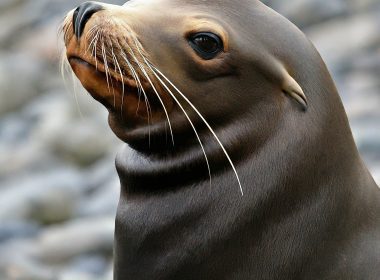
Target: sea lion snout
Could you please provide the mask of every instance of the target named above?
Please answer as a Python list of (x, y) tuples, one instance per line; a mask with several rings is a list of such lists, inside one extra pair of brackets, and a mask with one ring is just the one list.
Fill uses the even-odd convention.
[(125, 7), (94, 2), (86, 2), (69, 12), (63, 24), (63, 30), (67, 61), (80, 82), (89, 93), (109, 110), (111, 119), (114, 120), (112, 127), (123, 141), (135, 137), (125, 135), (135, 129), (143, 130), (141, 134), (150, 134), (150, 124), (159, 123), (163, 128), (167, 118), (173, 107), (172, 101), (165, 92), (152, 71), (148, 55), (139, 40), (134, 27), (128, 19), (131, 14)]

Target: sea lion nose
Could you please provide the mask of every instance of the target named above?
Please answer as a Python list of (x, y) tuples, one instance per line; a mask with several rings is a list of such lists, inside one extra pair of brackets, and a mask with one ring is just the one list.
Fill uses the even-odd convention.
[(80, 38), (82, 34), (86, 24), (93, 14), (101, 10), (103, 10), (103, 7), (97, 3), (90, 1), (88, 1), (78, 6), (74, 12), (73, 17), (73, 25), (75, 34), (78, 39)]

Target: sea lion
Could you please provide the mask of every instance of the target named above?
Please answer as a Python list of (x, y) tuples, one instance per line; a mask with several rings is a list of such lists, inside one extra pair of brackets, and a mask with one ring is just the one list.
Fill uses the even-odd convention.
[(380, 192), (360, 157), (354, 142), (345, 112), (333, 81), (319, 54), (303, 33), (287, 20), (257, 0), (210, 1), (196, 0), (134, 0), (120, 6), (88, 2), (69, 13), (63, 27), (68, 61), (84, 87), (109, 110), (109, 126), (126, 144), (117, 157), (116, 164), (121, 182), (121, 195), (116, 218), (114, 279), (377, 279), (380, 272)]

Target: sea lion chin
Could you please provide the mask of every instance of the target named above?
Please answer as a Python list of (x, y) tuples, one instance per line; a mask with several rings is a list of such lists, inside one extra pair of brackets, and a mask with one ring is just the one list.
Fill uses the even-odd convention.
[(86, 2), (68, 14), (63, 29), (68, 60), (74, 72), (90, 94), (108, 108), (110, 127), (126, 144), (117, 157), (116, 164), (121, 183), (121, 196), (116, 219), (115, 242), (115, 279), (374, 279), (380, 272), (379, 247), (380, 224), (380, 196), (378, 188), (359, 156), (342, 103), (327, 68), (315, 48), (300, 30), (283, 17), (256, 0), (209, 1), (197, 0), (134, 0), (120, 6)]

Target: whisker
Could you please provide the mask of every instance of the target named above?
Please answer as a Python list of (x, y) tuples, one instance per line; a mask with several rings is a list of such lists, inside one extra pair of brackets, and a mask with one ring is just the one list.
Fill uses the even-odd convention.
[(136, 82), (138, 90), (139, 99), (138, 106), (136, 112), (137, 115), (139, 107), (140, 106), (141, 94), (142, 92), (145, 98), (145, 102), (147, 106), (148, 109), (149, 107), (148, 116), (149, 119), (149, 113), (151, 113), (151, 108), (147, 96), (139, 78), (135, 70), (129, 61), (124, 52), (122, 52), (121, 55), (123, 57), (131, 71), (132, 75)]
[(94, 54), (93, 56), (95, 60), (95, 67), (97, 71), (98, 69), (98, 60), (97, 55), (98, 43), (100, 39), (100, 34), (99, 36), (100, 32), (99, 34), (100, 31), (99, 30), (96, 36), (96, 41), (94, 42), (93, 51), (94, 49)]
[[(110, 87), (109, 76), (108, 78), (109, 73), (108, 64), (106, 54), (104, 42), (104, 39), (101, 43), (102, 49), (103, 63), (104, 65), (106, 78), (108, 90), (110, 93)], [(101, 39), (103, 39), (102, 36)]]
[[(131, 54), (134, 58), (136, 62), (139, 66), (144, 75), (147, 79), (152, 87), (164, 110), (166, 117), (168, 121), (170, 131), (172, 139), (173, 146), (175, 145), (174, 141), (174, 137), (171, 123), (168, 112), (162, 99), (157, 90), (146, 71), (143, 65), (139, 62), (134, 54), (133, 50), (129, 47), (131, 52)], [(144, 60), (146, 62), (145, 58), (140, 49), (138, 45), (138, 42), (136, 38), (134, 37), (133, 36), (137, 50)]]
[(76, 104), (77, 109), (79, 113), (81, 119), (83, 119), (84, 118), (81, 110), (78, 98), (78, 93), (77, 80), (75, 75), (73, 71), (72, 73), (72, 78), (73, 88), (74, 96)]
[(64, 21), (63, 26), (60, 30), (61, 30), (60, 33), (63, 33), (63, 37), (66, 42), (68, 39), (68, 32), (71, 27), (72, 29), (72, 25), (73, 25), (71, 21), (67, 22), (68, 21)]
[(212, 183), (212, 179), (210, 166), (206, 151), (198, 133), (191, 119), (186, 111), (182, 105), (170, 89), (155, 72), (152, 68), (147, 62), (144, 57), (145, 62), (146, 62), (148, 67), (152, 70), (152, 72), (158, 80), (164, 87), (178, 105), (184, 114), (191, 126), (194, 132), (202, 150), (207, 166), (208, 171), (209, 175), (210, 185), (210, 187)]
[[(122, 83), (122, 95), (121, 108), (121, 117), (123, 113), (124, 98), (125, 92), (124, 80), (120, 66), (114, 53), (113, 47), (111, 47), (111, 51), (112, 53), (113, 59), (115, 66), (115, 68), (117, 67), (118, 69)], [(115, 69), (115, 70), (116, 73), (117, 69)]]
[(85, 38), (87, 42), (89, 38), (94, 34), (91, 33), (95, 33), (97, 28), (98, 28), (98, 25), (95, 25), (91, 27), (86, 33)]
[(94, 56), (94, 48), (96, 48), (96, 46), (95, 42), (97, 42), (99, 36), (100, 30), (98, 30), (96, 34), (92, 39), (88, 47), (87, 51), (91, 50), (89, 49), (92, 48), (91, 55)]
[(85, 43), (86, 41), (88, 45), (86, 49), (85, 48), (85, 52), (86, 56), (89, 52), (91, 48), (91, 44), (94, 40), (95, 37), (93, 37), (93, 39), (89, 42), (91, 43), (88, 43), (90, 39), (93, 34), (91, 34), (96, 32), (96, 29), (93, 27), (86, 33), (85, 38)]
[(156, 88), (150, 78), (143, 66), (139, 61), (138, 64), (138, 65), (143, 74), (148, 81), (156, 95), (160, 101), (160, 102), (163, 107), (165, 113), (168, 120), (172, 137), (172, 142), (174, 147), (174, 137), (172, 132), (170, 120), (168, 114), (168, 113), (164, 104)]
[(240, 179), (234, 164), (231, 159), (223, 144), (222, 143), (219, 138), (206, 120), (196, 107), (193, 104), (173, 83), (159, 70), (152, 64), (148, 62), (146, 62), (152, 67), (156, 72), (166, 80), (180, 95), (192, 108), (202, 120), (214, 137), (223, 151), (231, 166), (234, 172), (238, 182), (240, 190), (242, 195), (244, 195), (244, 194)]
[[(66, 74), (73, 74), (73, 73), (69, 65), (65, 52), (62, 52), (62, 55), (60, 61), (60, 70), (63, 82), (64, 82), (64, 85), (67, 91), (67, 93), (74, 92), (75, 88), (74, 88), (74, 77), (72, 77), (72, 82), (69, 86), (68, 80), (66, 76)], [(71, 88), (71, 84), (73, 87), (73, 88)], [(78, 109), (80, 108), (76, 108)], [(79, 111), (81, 110), (77, 110)]]
[(65, 74), (67, 71), (67, 60), (65, 52), (62, 52), (62, 54), (60, 60), (60, 69), (61, 75), (63, 80), (66, 81), (66, 77)]
[(132, 75), (135, 80), (137, 84), (138, 93), (139, 97), (138, 107), (136, 111), (136, 115), (137, 114), (140, 104), (141, 97), (141, 93), (143, 93), (145, 100), (146, 105), (149, 110), (147, 113), (148, 113), (148, 120), (149, 118), (149, 114), (151, 114), (151, 107), (146, 93), (143, 87), (139, 77), (136, 71), (123, 50), (121, 46), (118, 41), (118, 44), (121, 51), (121, 55), (124, 59), (128, 66), (131, 71)]
[[(112, 87), (112, 92), (114, 99), (114, 108), (116, 108), (116, 97), (114, 85), (111, 73), (112, 68), (110, 71), (109, 65), (108, 68), (110, 77), (109, 81), (110, 79), (111, 89)], [(109, 37), (108, 41), (111, 42), (112, 42), (111, 40)], [(106, 57), (107, 55), (107, 50), (106, 52)], [(111, 44), (111, 49), (112, 47), (112, 43)], [(116, 73), (116, 68), (115, 71)], [(106, 63), (108, 64), (108, 62)]]
[(138, 93), (139, 98), (138, 105), (136, 110), (136, 114), (138, 114), (139, 106), (140, 106), (141, 96), (143, 93), (146, 106), (148, 121), (149, 146), (150, 145), (151, 135), (150, 125), (151, 123), (150, 118), (152, 113), (151, 111), (151, 107), (146, 93), (142, 85), (139, 77), (136, 71), (130, 62), (122, 48), (119, 42), (117, 40), (117, 43), (121, 51), (120, 56), (124, 59), (128, 66), (134, 79), (136, 82)]
[[(142, 72), (149, 82), (149, 83), (152, 87), (155, 93), (158, 95), (157, 91), (152, 82), (149, 78), (146, 72), (145, 73), (145, 69), (141, 67), (141, 64), (136, 57), (132, 51), (131, 54), (133, 58)], [(149, 100), (147, 95), (144, 89), (144, 88), (141, 83), (141, 79), (140, 81), (141, 89), (143, 90), (144, 94), (145, 100)], [(149, 147), (150, 145), (150, 122), (149, 124)], [(152, 114), (150, 105), (149, 108), (150, 114)], [(133, 50), (128, 46), (131, 51)]]

